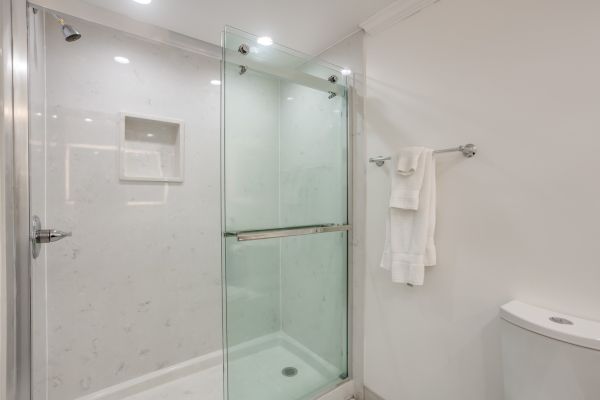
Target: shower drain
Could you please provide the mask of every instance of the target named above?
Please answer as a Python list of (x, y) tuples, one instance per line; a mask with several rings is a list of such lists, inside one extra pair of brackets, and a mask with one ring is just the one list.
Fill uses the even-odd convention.
[(297, 368), (293, 367), (286, 367), (281, 370), (282, 375), (283, 375), (287, 377), (292, 377), (297, 375), (298, 373), (298, 372)]

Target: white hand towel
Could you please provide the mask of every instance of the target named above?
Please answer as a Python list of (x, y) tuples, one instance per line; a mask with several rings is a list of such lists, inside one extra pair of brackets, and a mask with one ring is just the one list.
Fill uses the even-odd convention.
[(390, 207), (415, 210), (419, 209), (419, 196), (423, 182), (424, 172), (424, 159), (422, 156), (425, 150), (423, 147), (408, 147), (401, 150), (398, 155), (397, 166), (396, 173), (392, 175), (390, 203)]
[[(420, 153), (415, 171), (409, 175), (400, 174), (396, 170), (392, 178), (392, 182), (389, 218), (386, 224), (386, 241), (381, 263), (381, 267), (391, 271), (392, 281), (414, 285), (423, 285), (425, 266), (432, 266), (436, 264), (436, 251), (434, 242), (436, 202), (435, 162), (432, 149), (423, 149)], [(415, 190), (417, 195), (411, 196), (398, 196), (399, 193), (411, 195)], [(399, 166), (404, 166), (408, 164), (401, 164), (399, 159)], [(400, 156), (407, 153), (401, 151)]]

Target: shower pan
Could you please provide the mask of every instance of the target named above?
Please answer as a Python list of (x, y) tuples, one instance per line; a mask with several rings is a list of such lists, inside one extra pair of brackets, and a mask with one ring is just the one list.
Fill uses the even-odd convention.
[(226, 360), (226, 395), (228, 400), (294, 400), (309, 399), (336, 386), (348, 377), (348, 237), (350, 229), (348, 214), (349, 150), (346, 83), (338, 68), (330, 67), (279, 45), (264, 45), (253, 35), (228, 27), (224, 33), (223, 94), (223, 225), (224, 336)]

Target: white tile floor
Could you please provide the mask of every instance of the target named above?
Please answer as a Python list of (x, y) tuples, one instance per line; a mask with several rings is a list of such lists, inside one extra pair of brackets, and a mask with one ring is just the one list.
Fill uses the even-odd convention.
[[(293, 351), (281, 342), (277, 342), (270, 346), (262, 346), (253, 352), (245, 351), (243, 356), (231, 358), (229, 368), (230, 379), (229, 386), (229, 400), (300, 400), (311, 398), (313, 393), (337, 382), (337, 373), (320, 365), (316, 365), (311, 357), (301, 357), (297, 351)], [(165, 384), (125, 398), (124, 400), (223, 400), (222, 366), (218, 365), (175, 380)], [(284, 367), (295, 367), (299, 372), (293, 377), (286, 377), (281, 372)]]

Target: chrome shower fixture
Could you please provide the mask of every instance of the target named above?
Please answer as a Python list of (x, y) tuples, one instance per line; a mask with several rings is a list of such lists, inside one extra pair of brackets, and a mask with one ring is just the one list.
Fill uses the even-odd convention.
[(72, 42), (77, 40), (81, 38), (82, 37), (81, 33), (76, 30), (72, 25), (66, 24), (62, 26), (63, 35), (65, 36), (65, 40), (68, 42)]
[(68, 24), (65, 23), (64, 19), (52, 13), (52, 16), (60, 23), (62, 32), (67, 42), (73, 42), (79, 40), (82, 36), (80, 32), (74, 27), (72, 25)]

